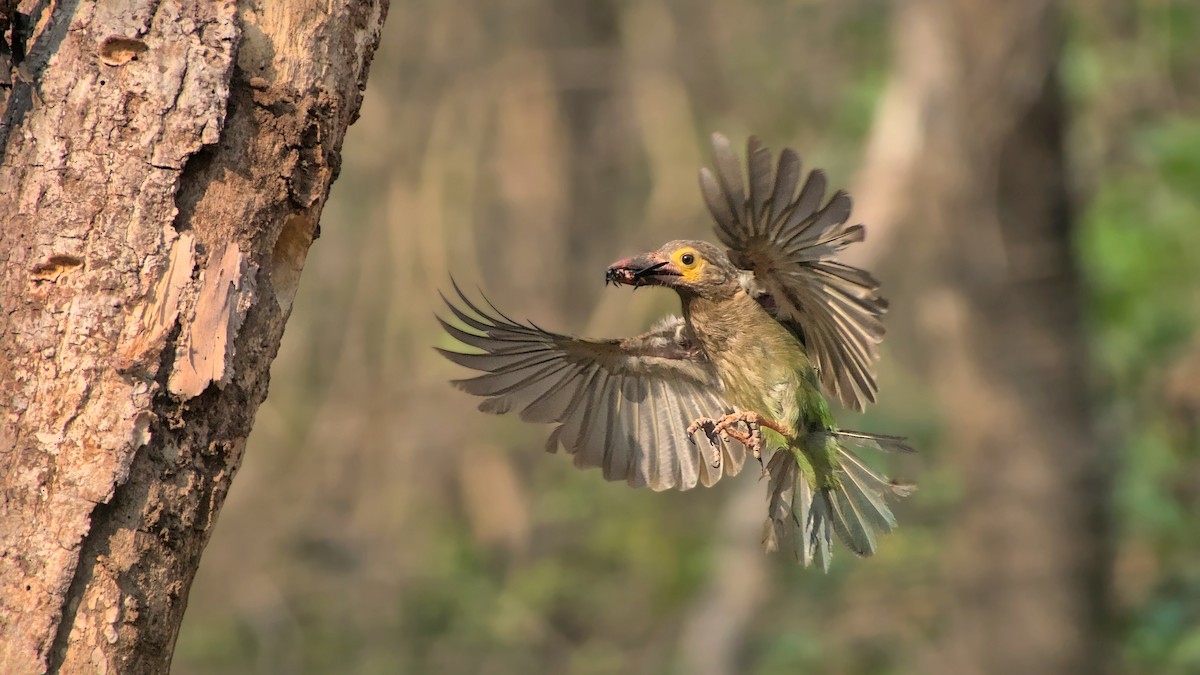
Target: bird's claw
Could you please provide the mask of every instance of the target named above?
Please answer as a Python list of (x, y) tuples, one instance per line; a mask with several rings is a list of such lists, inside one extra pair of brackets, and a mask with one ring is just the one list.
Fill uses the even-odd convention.
[[(754, 412), (739, 412), (726, 415), (718, 419), (704, 417), (696, 419), (687, 428), (689, 441), (695, 443), (693, 436), (698, 430), (703, 430), (714, 448), (719, 447), (718, 439), (729, 440), (736, 440), (748, 448), (755, 459), (759, 461), (763, 477), (768, 473), (762, 456), (765, 445), (762, 427), (766, 426), (786, 436), (786, 428), (769, 420)], [(720, 467), (720, 450), (716, 451), (712, 464), (713, 468)], [(745, 431), (737, 426), (744, 425)]]
[[(752, 453), (753, 457), (761, 462), (763, 449), (765, 444), (758, 415), (754, 413), (735, 413), (726, 416), (719, 421), (714, 428), (714, 433), (719, 433), (726, 438), (731, 437), (745, 445)], [(745, 432), (736, 427), (742, 423), (746, 428)]]
[(715, 469), (721, 467), (721, 454), (718, 439), (721, 435), (713, 430), (719, 421), (711, 418), (698, 418), (687, 427), (688, 438), (691, 443), (695, 444), (694, 434), (699, 430), (703, 430), (709, 441), (710, 445), (713, 449), (712, 459), (710, 461), (710, 466)]

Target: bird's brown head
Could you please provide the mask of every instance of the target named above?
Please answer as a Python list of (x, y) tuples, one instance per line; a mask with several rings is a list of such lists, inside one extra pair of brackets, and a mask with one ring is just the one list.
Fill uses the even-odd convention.
[(725, 288), (736, 287), (737, 271), (722, 249), (706, 242), (690, 240), (677, 240), (668, 242), (655, 250), (618, 261), (609, 267), (606, 273), (606, 283), (636, 286), (661, 286), (673, 288), (682, 293), (708, 294)]

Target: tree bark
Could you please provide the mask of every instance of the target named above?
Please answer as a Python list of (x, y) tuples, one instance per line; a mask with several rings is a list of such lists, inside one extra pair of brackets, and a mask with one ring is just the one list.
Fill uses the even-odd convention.
[(1109, 556), (1106, 459), (1090, 423), (1079, 275), (1071, 253), (1072, 214), (1065, 149), (1065, 112), (1058, 75), (1063, 28), (1054, 2), (997, 3), (984, 0), (921, 0), (899, 8), (897, 76), (916, 100), (918, 157), (902, 189), (887, 191), (896, 201), (880, 208), (906, 220), (904, 249), (893, 247), (910, 272), (897, 280), (909, 290), (899, 303), (914, 308), (930, 380), (945, 421), (947, 458), (956, 467), (964, 492), (952, 516), (943, 603), (948, 621), (942, 647), (921, 670), (964, 673), (1103, 673)]
[(337, 174), (344, 132), (357, 116), (369, 65), (387, 9), (387, 0), (283, 3), (223, 0), (63, 0), (53, 3), (21, 3), (35, 25), (26, 66), (33, 81), (16, 80), (0, 129), (0, 386), (0, 672), (167, 672), (192, 577), (241, 457), (255, 412), (267, 393), (268, 376), (330, 185)]

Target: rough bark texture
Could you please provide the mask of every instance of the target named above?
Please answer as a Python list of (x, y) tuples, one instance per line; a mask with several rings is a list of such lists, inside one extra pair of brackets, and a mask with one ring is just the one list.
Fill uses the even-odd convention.
[(1078, 272), (1071, 253), (1072, 222), (1065, 157), (1065, 115), (1057, 72), (1063, 30), (1053, 2), (997, 3), (986, 0), (922, 0), (900, 8), (898, 77), (909, 80), (908, 96), (916, 96), (921, 152), (896, 207), (906, 221), (905, 256), (912, 256), (906, 283), (920, 291), (902, 299), (916, 308), (932, 384), (946, 418), (946, 444), (962, 481), (963, 497), (952, 516), (944, 601), (948, 623), (942, 646), (920, 670), (929, 672), (1053, 674), (1104, 672), (1107, 562), (1106, 461), (1089, 420)]
[(16, 82), (0, 128), (0, 391), (0, 672), (166, 672), (194, 572), (241, 456), (256, 410), (266, 394), (268, 375), (331, 182), (337, 174), (341, 141), (359, 106), (388, 0), (280, 3), (224, 0), (60, 1), (22, 4), (35, 23), (27, 65), (33, 82)]

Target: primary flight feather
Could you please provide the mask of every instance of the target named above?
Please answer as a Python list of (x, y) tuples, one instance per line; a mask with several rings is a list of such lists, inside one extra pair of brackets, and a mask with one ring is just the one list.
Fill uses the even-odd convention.
[(682, 316), (668, 317), (644, 335), (623, 339), (587, 340), (554, 333), (512, 320), (491, 306), (484, 310), (454, 287), (458, 300), (445, 302), (465, 329), (442, 320), (446, 332), (478, 353), (439, 350), (449, 359), (483, 374), (453, 382), (469, 393), (485, 397), (480, 410), (497, 414), (514, 411), (527, 421), (556, 424), (546, 448), (573, 453), (577, 467), (601, 467), (605, 478), (660, 490), (708, 485), (740, 471), (749, 451), (770, 476), (764, 543), (770, 551), (787, 545), (806, 566), (817, 559), (828, 570), (834, 532), (856, 555), (869, 556), (876, 550), (878, 534), (889, 532), (897, 525), (887, 499), (908, 494), (913, 487), (893, 483), (860, 460), (850, 449), (851, 444), (886, 451), (912, 452), (900, 437), (839, 430), (825, 395), (857, 411), (876, 399), (875, 366), (887, 303), (878, 294), (879, 283), (866, 271), (837, 262), (836, 254), (864, 237), (863, 225), (847, 225), (851, 199), (841, 190), (825, 201), (826, 176), (814, 169), (801, 184), (801, 162), (794, 151), (784, 149), (773, 172), (770, 152), (754, 137), (747, 142), (748, 191), (740, 165), (727, 139), (713, 135), (716, 172), (701, 169), (700, 188), (726, 250), (704, 241), (677, 240), (613, 264), (606, 272), (606, 283), (674, 288), (681, 300)]

